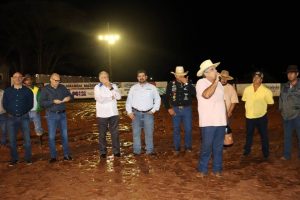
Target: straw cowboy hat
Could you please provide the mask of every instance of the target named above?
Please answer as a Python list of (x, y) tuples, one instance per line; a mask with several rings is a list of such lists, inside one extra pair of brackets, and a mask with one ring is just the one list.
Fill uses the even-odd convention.
[(175, 72), (170, 72), (173, 74), (176, 76), (176, 75), (179, 76), (184, 76), (188, 74), (188, 71), (184, 72), (184, 67), (182, 66), (176, 66)]
[(203, 61), (200, 66), (200, 70), (197, 72), (197, 76), (199, 77), (203, 76), (204, 71), (210, 67), (214, 67), (216, 68), (220, 63), (221, 62), (213, 63), (212, 62), (209, 58), (208, 60)]
[(222, 70), (220, 74), (221, 77), (226, 79), (229, 80), (233, 80), (234, 78), (230, 76), (228, 71), (226, 70)]

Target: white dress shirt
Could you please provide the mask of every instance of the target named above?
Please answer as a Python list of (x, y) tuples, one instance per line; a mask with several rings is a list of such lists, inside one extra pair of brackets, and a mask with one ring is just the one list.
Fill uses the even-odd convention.
[(112, 85), (112, 90), (111, 90), (107, 87), (101, 83), (98, 83), (94, 88), (94, 95), (96, 102), (96, 117), (106, 118), (114, 116), (119, 115), (117, 107), (117, 100), (121, 100), (121, 96), (118, 88), (117, 85), (113, 84)]
[(151, 112), (155, 113), (154, 112), (159, 110), (161, 102), (161, 99), (159, 93), (157, 89), (153, 84), (147, 83), (143, 84), (137, 83), (130, 88), (127, 99), (126, 104), (126, 110), (128, 114), (132, 113), (132, 108), (134, 108), (140, 111), (147, 111), (151, 109)]

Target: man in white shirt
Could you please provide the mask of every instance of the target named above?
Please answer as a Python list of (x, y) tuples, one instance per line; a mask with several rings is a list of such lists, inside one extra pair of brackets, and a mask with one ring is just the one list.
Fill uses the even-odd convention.
[(161, 99), (156, 87), (153, 85), (147, 82), (147, 76), (146, 71), (142, 70), (137, 71), (137, 77), (138, 83), (132, 86), (129, 91), (126, 103), (126, 109), (128, 116), (132, 119), (133, 139), (133, 152), (136, 156), (141, 154), (141, 129), (144, 128), (146, 148), (146, 154), (151, 155), (155, 154), (154, 152), (153, 141), (154, 119), (154, 113), (160, 109)]
[(102, 70), (99, 74), (100, 83), (94, 87), (94, 95), (96, 102), (96, 115), (98, 124), (99, 132), (99, 138), (100, 158), (106, 158), (107, 152), (106, 131), (107, 133), (108, 129), (111, 134), (112, 144), (112, 150), (115, 157), (121, 157), (120, 151), (119, 132), (118, 128), (119, 124), (119, 115), (117, 107), (117, 100), (121, 100), (121, 96), (118, 88), (116, 84), (112, 84), (109, 80), (109, 74)]

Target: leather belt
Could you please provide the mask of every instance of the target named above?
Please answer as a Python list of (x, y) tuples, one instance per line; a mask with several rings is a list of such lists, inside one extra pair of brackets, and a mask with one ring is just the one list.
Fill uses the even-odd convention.
[(137, 109), (132, 107), (132, 110), (139, 112), (146, 113), (150, 112), (153, 108), (150, 109), (145, 111), (141, 111)]
[(6, 114), (10, 117), (21, 117), (25, 114), (14, 114), (8, 113)]
[(179, 109), (184, 109), (186, 107), (190, 107), (188, 106), (173, 106)]
[(50, 112), (58, 114), (67, 112), (64, 110), (60, 110), (62, 111), (50, 111)]

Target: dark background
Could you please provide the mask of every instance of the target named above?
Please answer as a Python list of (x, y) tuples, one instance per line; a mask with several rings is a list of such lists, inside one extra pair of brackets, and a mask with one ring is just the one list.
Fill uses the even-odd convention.
[(56, 72), (67, 75), (97, 76), (99, 71), (108, 69), (108, 53), (106, 44), (96, 39), (98, 34), (107, 32), (107, 22), (110, 27), (110, 32), (121, 34), (121, 39), (111, 48), (112, 64), (114, 81), (135, 81), (137, 69), (146, 69), (153, 80), (170, 80), (174, 77), (171, 73), (179, 64), (189, 71), (189, 76), (195, 83), (197, 79), (196, 74), (202, 61), (210, 59), (214, 62), (222, 62), (217, 70), (228, 69), (237, 82), (249, 82), (251, 73), (256, 70), (262, 70), (265, 74), (265, 82), (286, 82), (285, 68), (290, 64), (299, 64), (299, 13), (296, 5), (285, 3), (255, 3), (251, 1), (242, 1), (238, 3), (203, 2), (183, 1), (131, 1), (67, 0), (63, 1), (53, 0), (51, 1), (1, 1), (0, 54), (1, 62), (10, 66), (12, 72), (17, 70), (26, 73), (49, 73)]

